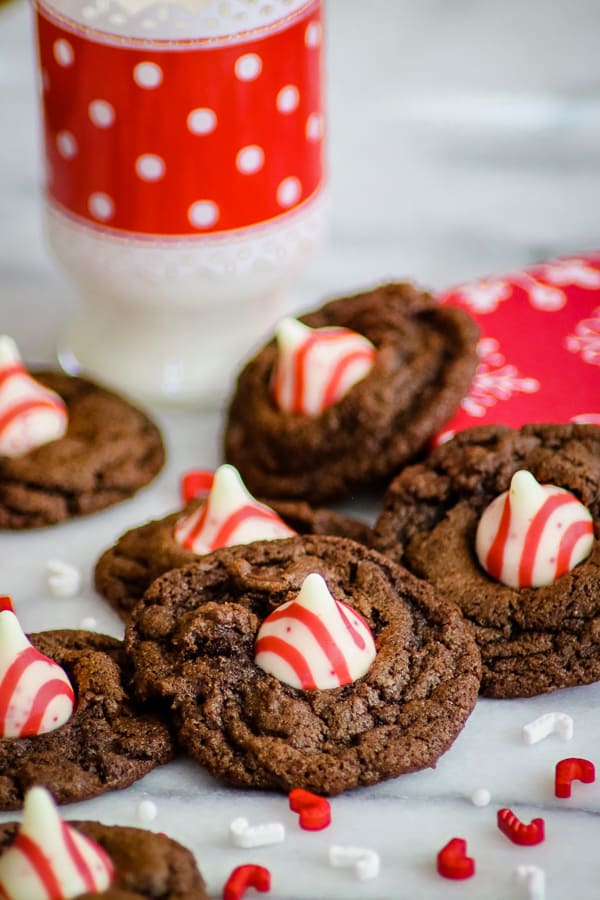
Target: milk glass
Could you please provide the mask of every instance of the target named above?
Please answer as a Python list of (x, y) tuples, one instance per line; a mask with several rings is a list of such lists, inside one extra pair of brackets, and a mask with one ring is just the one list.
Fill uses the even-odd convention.
[(162, 0), (39, 0), (35, 5), (38, 38), (46, 166), (46, 215), (51, 248), (78, 288), (80, 306), (61, 345), (61, 363), (70, 370), (82, 369), (133, 394), (155, 400), (212, 403), (229, 391), (233, 373), (255, 342), (265, 335), (285, 309), (288, 288), (321, 235), (324, 213), (321, 1), (317, 0)]

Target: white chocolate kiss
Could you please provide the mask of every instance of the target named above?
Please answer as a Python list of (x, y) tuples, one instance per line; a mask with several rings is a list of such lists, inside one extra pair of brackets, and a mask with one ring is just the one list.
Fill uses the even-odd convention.
[(175, 540), (182, 546), (197, 554), (207, 554), (220, 547), (249, 543), (260, 540), (270, 540), (290, 537), (296, 535), (272, 509), (256, 500), (248, 491), (235, 467), (225, 464), (216, 470), (211, 490), (204, 504), (188, 516), (181, 519), (175, 527)]
[(594, 541), (593, 522), (590, 512), (573, 494), (555, 485), (539, 484), (530, 472), (521, 469), (513, 475), (509, 491), (503, 492), (485, 509), (480, 519), (476, 535), (476, 551), (480, 564), (491, 577), (511, 587), (541, 587), (552, 583), (561, 575), (572, 569), (589, 555)]
[(111, 885), (114, 871), (113, 865), (103, 849), (89, 838), (62, 821), (50, 794), (44, 787), (31, 787), (25, 797), (23, 819), (14, 843), (0, 856), (0, 896), (9, 900), (67, 900), (85, 893), (102, 893)]
[(22, 455), (42, 445), (63, 437), (67, 429), (68, 419), (65, 404), (59, 395), (34, 380), (25, 370), (15, 342), (8, 335), (0, 335), (0, 456), (14, 457)]
[(374, 366), (376, 353), (374, 345), (365, 337), (349, 329), (338, 327), (328, 327), (313, 329), (292, 318), (283, 318), (278, 325), (276, 331), (278, 355), (273, 381), (273, 395), (278, 407), (285, 412), (318, 416), (329, 406), (338, 401), (349, 391), (351, 387), (366, 376)]
[(255, 647), (255, 664), (281, 681), (294, 687), (307, 690), (325, 690), (354, 682), (365, 674), (376, 656), (376, 645), (367, 623), (353, 608), (333, 598), (323, 577), (317, 573), (311, 573), (305, 579), (296, 599), (283, 604), (267, 617), (259, 630)]
[(66, 672), (55, 662), (34, 648), (24, 633), (14, 612), (4, 609), (0, 615), (0, 737), (22, 737), (42, 734), (57, 729), (70, 719), (75, 704), (74, 692)]

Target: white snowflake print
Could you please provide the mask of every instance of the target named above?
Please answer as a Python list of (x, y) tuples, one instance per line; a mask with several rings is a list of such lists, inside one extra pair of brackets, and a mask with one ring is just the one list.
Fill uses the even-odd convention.
[(506, 300), (511, 296), (513, 287), (506, 279), (488, 279), (470, 284), (464, 284), (457, 287), (453, 292), (475, 313), (490, 313), (495, 311), (500, 303)]
[(481, 361), (478, 366), (471, 387), (469, 395), (463, 400), (461, 405), (465, 412), (471, 416), (477, 418), (483, 417), (488, 409), (495, 405), (499, 401), (506, 401), (515, 393), (536, 393), (540, 388), (540, 384), (537, 379), (529, 377), (521, 377), (515, 365), (507, 364), (504, 355), (500, 352), (498, 341), (492, 338), (487, 338), (479, 341), (477, 349)]
[(591, 317), (580, 321), (576, 326), (573, 334), (568, 336), (565, 340), (565, 345), (569, 351), (580, 354), (582, 359), (588, 364), (600, 366), (600, 307), (596, 307), (592, 312)]
[(542, 311), (556, 311), (564, 307), (567, 301), (567, 296), (566, 292), (557, 287), (555, 287), (545, 284), (527, 272), (522, 272), (511, 276), (514, 282), (524, 289), (530, 304), (533, 308)]
[(555, 260), (540, 268), (540, 277), (554, 285), (572, 285), (587, 289), (595, 289), (600, 288), (600, 271), (581, 258), (567, 258)]
[(533, 269), (509, 274), (503, 278), (485, 279), (469, 284), (460, 285), (451, 292), (460, 299), (475, 314), (488, 314), (496, 311), (500, 303), (510, 299), (516, 286), (523, 289), (531, 306), (538, 311), (553, 312), (562, 309), (568, 301), (567, 287), (577, 287), (588, 290), (600, 289), (600, 263), (592, 263), (582, 258), (566, 258), (554, 260)]
[(456, 432), (454, 429), (448, 429), (443, 431), (436, 436), (434, 440), (434, 446), (438, 446), (449, 441), (455, 436)]
[(600, 425), (600, 413), (583, 413), (572, 417), (570, 421), (576, 424), (587, 424)]
[(529, 270), (509, 277), (523, 288), (527, 293), (529, 301), (534, 308), (543, 311), (557, 311), (566, 305), (568, 298), (566, 291), (560, 289), (567, 287), (578, 287), (584, 289), (595, 290), (600, 288), (600, 270), (595, 265), (584, 259), (575, 257), (553, 260), (542, 266), (535, 268), (535, 277)]

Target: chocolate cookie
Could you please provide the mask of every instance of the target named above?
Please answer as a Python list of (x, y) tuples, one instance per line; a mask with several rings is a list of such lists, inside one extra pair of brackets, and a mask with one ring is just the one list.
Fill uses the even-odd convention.
[[(283, 790), (299, 787), (330, 795), (429, 766), (453, 743), (474, 706), (479, 686), (480, 662), (476, 645), (457, 608), (441, 599), (431, 587), (374, 551), (344, 538), (307, 536), (217, 550), (195, 564), (170, 572), (154, 582), (134, 611), (126, 635), (126, 645), (135, 662), (135, 684), (141, 699), (169, 706), (181, 743), (198, 762), (234, 785)], [(378, 654), (365, 675), (353, 683), (329, 690), (297, 690), (263, 671), (254, 663), (254, 644), (260, 623), (277, 607), (296, 596), (307, 574), (321, 572), (333, 596), (358, 610), (372, 629)]]
[(72, 717), (65, 725), (51, 732), (27, 738), (9, 738), (0, 740), (0, 810), (21, 808), (26, 790), (35, 784), (47, 787), (60, 804), (86, 799), (113, 789), (126, 787), (174, 755), (173, 743), (167, 726), (156, 714), (144, 711), (130, 696), (130, 667), (121, 641), (108, 636), (82, 631), (57, 630), (29, 635), (36, 648), (62, 666), (68, 675), (76, 695), (76, 706)]
[[(194, 512), (204, 501), (194, 500), (181, 511), (130, 530), (121, 536), (119, 540), (100, 557), (95, 569), (95, 587), (106, 598), (123, 620), (127, 621), (133, 607), (156, 578), (168, 571), (197, 561), (199, 557), (179, 544), (173, 537), (175, 525), (179, 519)], [(269, 504), (289, 526), (300, 534), (327, 534), (348, 537), (366, 544), (370, 541), (371, 528), (367, 524), (326, 509), (314, 509), (305, 503), (294, 501), (276, 501)]]
[[(424, 464), (406, 468), (389, 487), (375, 531), (374, 546), (428, 581), (449, 599), (457, 603), (471, 623), (483, 658), (482, 694), (495, 697), (530, 696), (564, 687), (588, 683), (600, 679), (600, 543), (598, 539), (600, 508), (600, 428), (590, 425), (545, 425), (528, 425), (517, 431), (499, 425), (466, 430), (435, 450)], [(572, 492), (590, 511), (595, 521), (596, 541), (588, 559), (544, 588), (513, 588), (495, 581), (481, 568), (475, 554), (475, 534), (480, 515), (494, 498), (508, 489), (513, 474), (520, 469), (528, 469), (540, 482), (557, 485)]]
[(119, 396), (83, 378), (72, 377), (56, 372), (35, 372), (36, 379), (59, 394), (66, 403), (69, 416), (68, 430), (63, 438), (43, 445), (19, 457), (0, 457), (0, 529), (24, 529), (51, 525), (75, 516), (92, 513), (126, 499), (151, 481), (160, 470), (164, 462), (164, 450), (159, 430), (146, 415)]
[(389, 284), (358, 295), (332, 301), (316, 311), (301, 317), (301, 321), (314, 328), (336, 325), (346, 327), (368, 338), (377, 348), (376, 362), (369, 374), (350, 389), (343, 398), (316, 417), (281, 412), (272, 400), (271, 383), (277, 352), (272, 341), (242, 370), (229, 412), (225, 436), (225, 458), (238, 468), (252, 494), (267, 497), (303, 498), (316, 503), (389, 479), (405, 463), (414, 458), (450, 417), (467, 392), (477, 364), (476, 349), (477, 327), (467, 314), (456, 308), (439, 306), (432, 296), (407, 284)]
[[(99, 895), (105, 900), (134, 900), (141, 898), (148, 900), (208, 900), (203, 879), (198, 870), (192, 853), (180, 844), (164, 835), (136, 828), (105, 825), (97, 822), (79, 821), (68, 821), (70, 825), (93, 840), (103, 848), (110, 858), (115, 869), (114, 881), (110, 888), (101, 894), (80, 894), (80, 899)], [(18, 828), (18, 823), (10, 822), (0, 826), (0, 853), (7, 849), (14, 839)]]

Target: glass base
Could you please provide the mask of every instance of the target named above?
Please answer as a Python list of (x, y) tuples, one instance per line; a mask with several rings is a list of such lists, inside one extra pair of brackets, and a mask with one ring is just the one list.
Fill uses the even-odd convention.
[(54, 206), (47, 206), (48, 237), (56, 256), (79, 289), (81, 304), (60, 343), (59, 360), (67, 372), (86, 372), (110, 386), (149, 402), (218, 407), (233, 389), (235, 376), (244, 362), (272, 334), (277, 320), (294, 309), (288, 289), (319, 241), (323, 227), (326, 200), (319, 194), (309, 204), (280, 219), (212, 239), (208, 236), (170, 241), (157, 236), (144, 240), (134, 235), (124, 237), (94, 229), (71, 219)]
[(84, 374), (144, 402), (215, 409), (220, 407), (233, 390), (235, 378), (244, 362), (272, 332), (275, 322), (285, 312), (281, 299), (265, 298), (258, 309), (252, 303), (249, 308), (205, 309), (201, 311), (186, 310), (185, 315), (168, 315), (158, 309), (131, 307), (95, 302), (83, 303), (59, 345), (58, 357), (61, 367), (71, 374)]

